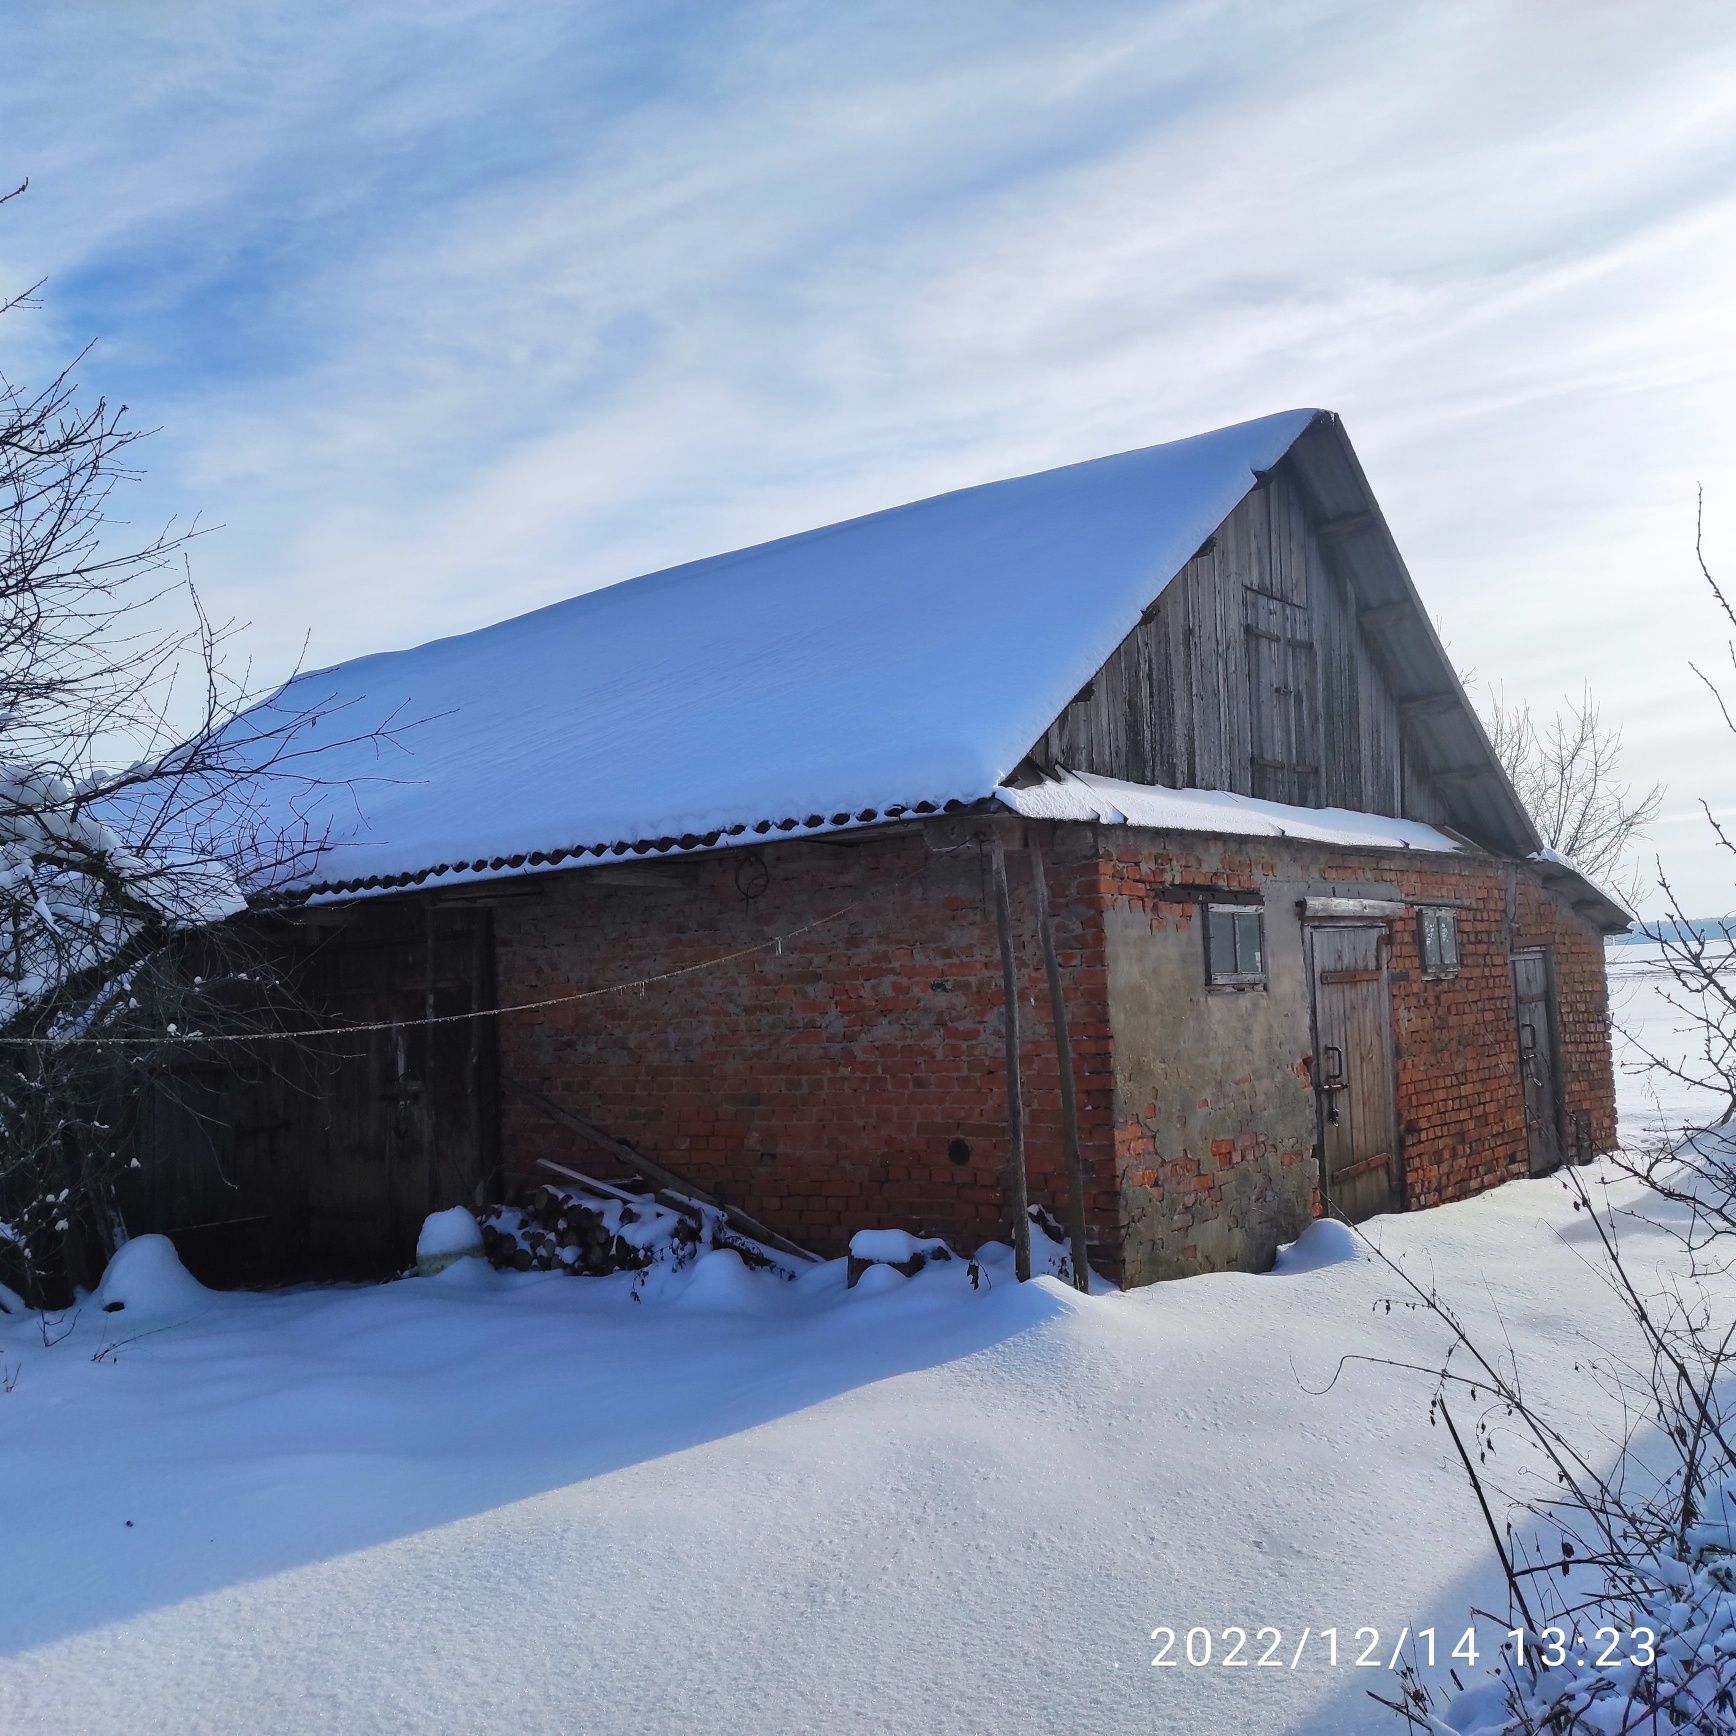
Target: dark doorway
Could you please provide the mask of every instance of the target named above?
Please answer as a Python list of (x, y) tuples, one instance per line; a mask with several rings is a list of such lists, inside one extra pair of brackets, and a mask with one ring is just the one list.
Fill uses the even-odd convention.
[(270, 942), (280, 972), (297, 985), (300, 1029), (338, 1027), (340, 1033), (241, 1046), (213, 1058), (192, 1051), (143, 1103), (136, 1137), (142, 1167), (129, 1176), (119, 1202), (129, 1232), (166, 1232), (195, 1276), (217, 1285), (277, 1283), (303, 1277), (381, 1277), (410, 1263), (425, 1214), (455, 1204), (475, 1205), (492, 1182), (497, 1162), (495, 1021), (471, 1016), (493, 1006), (492, 935), (488, 910), (405, 897), (333, 911), (328, 925), (284, 925)]

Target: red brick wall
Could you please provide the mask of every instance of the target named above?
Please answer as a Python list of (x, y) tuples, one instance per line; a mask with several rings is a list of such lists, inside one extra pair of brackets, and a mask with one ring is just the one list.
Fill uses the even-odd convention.
[(1613, 1150), (1617, 1134), (1605, 944), (1601, 934), (1527, 875), (1519, 876), (1515, 945), (1550, 947), (1558, 1005), (1563, 1088), (1568, 1124), (1565, 1133), (1569, 1157), (1574, 1155), (1575, 1117), (1583, 1114), (1593, 1152)]
[[(651, 976), (757, 946), (742, 957), (636, 990), (500, 1021), (504, 1157), (518, 1177), (535, 1180), (539, 1155), (591, 1168), (597, 1154), (547, 1120), (523, 1089), (536, 1088), (820, 1252), (838, 1252), (854, 1228), (888, 1223), (946, 1237), (965, 1250), (1008, 1231), (1004, 1187), (1007, 1147), (1000, 974), (986, 860), (973, 844), (942, 855), (913, 835), (783, 843), (763, 850), (768, 883), (751, 903), (738, 890), (738, 852), (687, 862), (667, 890), (607, 886), (606, 870), (551, 875), (535, 896), (503, 905), (496, 918), (498, 991), (506, 1004)], [(1172, 1093), (1160, 1068), (1140, 1079), (1133, 1030), (1112, 1031), (1106, 922), (1135, 920), (1182, 962), (1174, 991), (1154, 1001), (1154, 1019), (1196, 1012), (1203, 979), (1192, 887), (1213, 884), (1265, 890), (1271, 937), (1301, 889), (1390, 887), (1408, 899), (1460, 901), (1461, 974), (1448, 982), (1422, 980), (1413, 921), (1392, 924), (1396, 1081), (1410, 1205), (1459, 1199), (1527, 1169), (1507, 945), (1549, 944), (1558, 986), (1568, 1119), (1583, 1110), (1599, 1149), (1613, 1143), (1614, 1123), (1601, 938), (1519, 869), (1412, 853), (1352, 855), (1292, 842), (1199, 844), (1179, 853), (1105, 831), (1100, 861), (1084, 828), (1061, 828), (1050, 845), (1051, 885), (1076, 1058), (1095, 1263), (1119, 1273), (1123, 1237), (1162, 1256), (1131, 1258), (1129, 1280), (1263, 1260), (1308, 1215), (1313, 1163), (1305, 980), (1273, 985), (1259, 1052), (1219, 1043), (1184, 1061), (1193, 1139), (1162, 1127)], [(1062, 1215), (1066, 1198), (1056, 1070), (1025, 852), (1009, 855), (1018, 947), (1030, 1197)], [(846, 914), (775, 949), (762, 943), (848, 905)], [(950, 1160), (953, 1140), (969, 1145), (968, 1163)]]
[(1518, 1070), (1510, 949), (1549, 947), (1557, 996), (1566, 1120), (1565, 1147), (1572, 1154), (1575, 1114), (1586, 1115), (1593, 1149), (1608, 1150), (1615, 1143), (1615, 1115), (1602, 935), (1520, 868), (1435, 858), (1422, 870), (1399, 865), (1393, 876), (1411, 899), (1468, 902), (1459, 913), (1461, 968), (1457, 978), (1430, 981), (1422, 977), (1415, 923), (1394, 923), (1392, 965), (1399, 1109), (1405, 1154), (1408, 1204), (1417, 1209), (1467, 1196), (1529, 1171), (1523, 1097)]
[[(504, 905), (496, 918), (498, 989), (503, 1005), (664, 972), (759, 944), (749, 956), (637, 990), (500, 1022), (504, 1155), (520, 1179), (535, 1180), (540, 1155), (590, 1168), (597, 1154), (547, 1120), (521, 1089), (531, 1085), (787, 1234), (825, 1253), (839, 1253), (854, 1229), (888, 1224), (946, 1237), (964, 1251), (1009, 1232), (1004, 1182), (1007, 1147), (1001, 977), (986, 860), (974, 846), (935, 856), (921, 836), (781, 844), (763, 851), (767, 886), (750, 904), (736, 884), (745, 853), (728, 852), (684, 866), (690, 879), (668, 891), (606, 887), (606, 870), (553, 875), (539, 895)], [(1099, 1259), (1113, 1261), (1117, 1218), (1108, 1105), (1109, 1046), (1098, 909), (1089, 889), (1093, 869), (1051, 861), (1050, 882), (1076, 1062), (1083, 1146), (1094, 1171), (1090, 1212)], [(1008, 855), (1021, 984), (1022, 1057), (1030, 1197), (1060, 1214), (1067, 1202), (1057, 1076), (1026, 853)], [(847, 915), (772, 949), (762, 943), (846, 905)], [(955, 1139), (970, 1148), (964, 1165), (948, 1156)]]
[(1417, 924), (1408, 918), (1391, 924), (1390, 975), (1394, 1016), (1396, 1086), (1407, 1205), (1416, 1209), (1466, 1197), (1527, 1171), (1524, 1108), (1518, 1069), (1515, 1012), (1506, 923), (1508, 876), (1505, 866), (1432, 857), (1426, 866), (1398, 865), (1391, 875), (1407, 898), (1428, 902), (1458, 902), (1459, 974), (1434, 981), (1422, 975)]

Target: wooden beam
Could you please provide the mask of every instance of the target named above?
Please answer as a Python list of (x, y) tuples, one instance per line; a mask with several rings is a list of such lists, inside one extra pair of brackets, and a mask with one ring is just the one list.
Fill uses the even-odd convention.
[(1036, 899), (1037, 919), (1049, 995), (1059, 1077), (1065, 1152), (1069, 1181), (1069, 1220), (1074, 1288), (1089, 1294), (1090, 1280), (1083, 1166), (1079, 1143), (1074, 1074), (1066, 1003), (1053, 932), (1045, 863), (1040, 841), (1033, 835), (1029, 847)]
[[(516, 875), (463, 883), (448, 887), (440, 886), (404, 889), (406, 896), (419, 892), (441, 906), (489, 906), (538, 895), (544, 890), (541, 874)], [(579, 862), (562, 866), (582, 866)]]
[(1494, 779), (1500, 775), (1494, 765), (1477, 765), (1473, 766), (1454, 767), (1428, 771), (1426, 775), (1437, 781), (1452, 784), (1465, 784)]
[(1384, 921), (1402, 918), (1414, 907), (1407, 901), (1376, 898), (1322, 896), (1305, 898), (1299, 901), (1299, 912), (1305, 921), (1370, 921)]
[(1004, 1020), (1004, 1053), (1007, 1082), (1007, 1106), (1009, 1133), (1008, 1184), (1013, 1213), (1013, 1240), (1016, 1278), (1023, 1283), (1031, 1277), (1028, 1203), (1025, 1161), (1017, 979), (1011, 933), (1010, 905), (1003, 839), (997, 827), (991, 841), (993, 890), (1003, 982)]
[(1379, 631), (1415, 620), (1417, 615), (1416, 607), (1407, 601), (1363, 608), (1358, 611), (1357, 620), (1364, 629)]
[[(492, 943), (493, 939), (492, 917), (487, 910), (473, 910), (469, 919), (471, 955), (468, 1003), (470, 1014), (465, 1072), (467, 1117), (473, 1155), (478, 1171), (482, 1170), (486, 1141), (483, 1108), (484, 998), (493, 999)], [(485, 1173), (491, 1177), (495, 1166), (491, 1163)]]

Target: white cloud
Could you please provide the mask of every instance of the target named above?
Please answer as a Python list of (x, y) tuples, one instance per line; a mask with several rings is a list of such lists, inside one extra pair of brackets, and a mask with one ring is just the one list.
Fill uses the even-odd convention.
[[(222, 604), (255, 620), (261, 664), (287, 659), (311, 624), (316, 661), (457, 630), (627, 574), (961, 484), (1168, 437), (1298, 402), (1340, 409), (1458, 660), (1545, 705), (1589, 679), (1627, 727), (1635, 775), (1736, 805), (1722, 737), (1682, 685), (1684, 655), (1711, 627), (1690, 561), (1693, 484), (1704, 478), (1724, 569), (1736, 579), (1736, 348), (1725, 303), (1736, 262), (1736, 27), (1723, 7), (1630, 8), (1270, 6), (576, 8), (453, 2), (442, 6), (192, 7), (172, 38), (152, 13), (74, 7), (38, 32), (26, 127), (44, 162), (31, 210), (0, 266), (112, 272), (83, 313), (114, 334), (112, 368), (150, 384), (149, 418), (166, 422), (150, 498), (190, 500), (229, 528), (202, 553), (201, 578)], [(1725, 902), (1727, 883), (1689, 823), (1670, 828), (1697, 903)], [(161, 356), (197, 343), (203, 318), (216, 325), (211, 367), (172, 367)]]

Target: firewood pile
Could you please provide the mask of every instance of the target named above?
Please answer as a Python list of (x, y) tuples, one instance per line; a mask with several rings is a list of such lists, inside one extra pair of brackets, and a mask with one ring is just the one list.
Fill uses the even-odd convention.
[(680, 1270), (709, 1248), (732, 1247), (750, 1267), (792, 1276), (771, 1253), (731, 1228), (719, 1210), (670, 1192), (634, 1193), (601, 1184), (593, 1188), (576, 1184), (534, 1186), (518, 1203), (491, 1206), (480, 1215), (484, 1252), (495, 1268), (525, 1272), (563, 1271), (576, 1276), (604, 1276), (619, 1272), (643, 1272), (658, 1263)]

